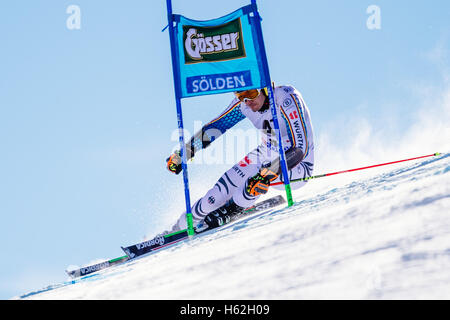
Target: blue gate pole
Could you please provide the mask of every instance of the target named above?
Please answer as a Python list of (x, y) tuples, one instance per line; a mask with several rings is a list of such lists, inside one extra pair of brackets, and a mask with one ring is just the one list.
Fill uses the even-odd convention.
[(254, 9), (255, 17), (255, 25), (258, 37), (258, 40), (261, 52), (263, 68), (264, 75), (265, 79), (268, 84), (268, 92), (272, 115), (275, 129), (277, 133), (277, 136), (279, 148), (280, 161), (287, 198), (288, 206), (292, 206), (293, 204), (292, 193), (288, 173), (283, 145), (278, 119), (273, 89), (272, 87), (266, 52), (262, 33), (261, 20), (259, 13), (257, 9), (256, 0), (251, 0), (251, 3)]
[(182, 167), (184, 186), (186, 209), (186, 214), (188, 235), (190, 236), (194, 235), (193, 220), (191, 209), (187, 165), (186, 148), (184, 140), (184, 131), (181, 101), (181, 92), (179, 80), (180, 78), (177, 58), (178, 56), (176, 49), (174, 25), (171, 0), (166, 0), (167, 6), (168, 22), (170, 41), (172, 63), (174, 84), (175, 89), (176, 105), (179, 134), (179, 139), (182, 162)]

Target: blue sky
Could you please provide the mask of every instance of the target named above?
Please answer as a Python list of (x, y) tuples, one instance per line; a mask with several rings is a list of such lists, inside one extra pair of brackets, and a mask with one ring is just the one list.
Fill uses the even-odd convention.
[[(177, 126), (168, 33), (161, 31), (167, 23), (165, 1), (134, 1), (126, 4), (122, 1), (1, 1), (0, 8), (0, 143), (2, 154), (0, 161), (1, 182), (0, 189), (0, 238), (3, 248), (0, 266), (0, 298), (5, 299), (52, 283), (66, 280), (64, 269), (70, 265), (81, 265), (98, 258), (113, 258), (122, 255), (120, 247), (140, 240), (146, 235), (162, 231), (179, 216), (184, 207), (182, 178), (166, 172), (165, 160), (177, 143), (172, 134)], [(302, 94), (310, 109), (315, 131), (317, 159), (316, 173), (379, 160), (395, 160), (402, 155), (414, 156), (448, 149), (449, 90), (450, 6), (449, 1), (295, 1), (258, 1), (272, 79), (277, 83), (294, 85)], [(189, 131), (193, 131), (195, 121), (207, 122), (224, 109), (233, 96), (224, 94), (183, 100), (185, 126)], [(194, 19), (203, 20), (220, 17), (250, 2), (233, 0), (215, 2), (173, 0), (173, 11)], [(203, 194), (229, 165), (205, 166), (193, 165), (190, 174), (193, 200)], [(81, 11), (81, 29), (67, 29), (67, 7), (77, 4)], [(365, 10), (371, 5), (379, 6), (381, 16), (380, 29), (368, 30), (366, 23), (370, 15)]]

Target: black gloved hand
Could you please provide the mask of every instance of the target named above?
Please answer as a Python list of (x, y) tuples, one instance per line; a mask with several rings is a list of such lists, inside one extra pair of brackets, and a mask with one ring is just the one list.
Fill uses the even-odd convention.
[(172, 172), (176, 174), (179, 174), (182, 170), (182, 160), (180, 155), (180, 151), (175, 151), (170, 157), (166, 159), (167, 165), (167, 169)]

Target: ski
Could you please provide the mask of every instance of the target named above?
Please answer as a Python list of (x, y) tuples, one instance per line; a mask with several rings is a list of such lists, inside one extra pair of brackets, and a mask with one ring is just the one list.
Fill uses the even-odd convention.
[(255, 213), (264, 211), (275, 207), (286, 202), (283, 196), (279, 195), (257, 203), (253, 206), (246, 209), (243, 213), (239, 215), (234, 217), (230, 222), (224, 225), (214, 228), (209, 228), (206, 224), (202, 224), (198, 225), (195, 229), (195, 234), (201, 234), (211, 230), (215, 230), (219, 231), (233, 226), (235, 223), (243, 220), (250, 215)]
[[(188, 238), (188, 231), (184, 229), (171, 234), (158, 236), (150, 240), (145, 241), (126, 247), (122, 247), (122, 249), (127, 255), (131, 259), (156, 251), (184, 240)], [(253, 206), (248, 208), (232, 222), (240, 220), (252, 214), (272, 208), (285, 202), (283, 196), (279, 195), (257, 203)], [(196, 234), (200, 234), (213, 229), (205, 227), (207, 228), (196, 229)]]
[(254, 213), (273, 208), (286, 202), (286, 201), (283, 196), (279, 195), (278, 196), (272, 197), (270, 198), (255, 204), (255, 205), (246, 209), (243, 214), (242, 214), (237, 218), (239, 219)]
[[(146, 254), (152, 252), (156, 251), (175, 244), (188, 238), (188, 233), (186, 229), (174, 233), (158, 236), (153, 239), (144, 241), (127, 247), (121, 247), (126, 254), (126, 255), (114, 259), (108, 260), (95, 264), (68, 271), (65, 272), (72, 278), (82, 277), (101, 270), (120, 264), (124, 263), (130, 260)], [(238, 217), (222, 227), (226, 227), (235, 222), (255, 213), (264, 211), (270, 209), (286, 202), (282, 195), (278, 195), (255, 204), (254, 206), (248, 208), (240, 215)], [(201, 230), (196, 229), (196, 234), (201, 234), (207, 231), (214, 230), (210, 228), (206, 228)]]
[(126, 247), (122, 247), (122, 249), (130, 259), (132, 259), (143, 255), (163, 248), (169, 245), (172, 245), (187, 238), (188, 238), (188, 230), (184, 229), (177, 232), (171, 234), (163, 235), (158, 236), (150, 240), (148, 240)]
[(126, 255), (121, 257), (101, 262), (93, 265), (82, 267), (78, 269), (68, 271), (67, 269), (66, 272), (70, 277), (75, 278), (84, 276), (98, 271), (115, 265), (120, 264), (128, 260), (130, 258)]

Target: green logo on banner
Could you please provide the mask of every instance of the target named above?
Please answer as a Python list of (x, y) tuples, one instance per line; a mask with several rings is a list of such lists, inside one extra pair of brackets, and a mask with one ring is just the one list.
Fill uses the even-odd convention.
[(205, 62), (212, 62), (230, 60), (245, 57), (245, 51), (243, 43), (243, 39), (240, 18), (238, 18), (230, 22), (219, 26), (211, 27), (183, 26), (183, 34), (185, 61), (186, 64)]

